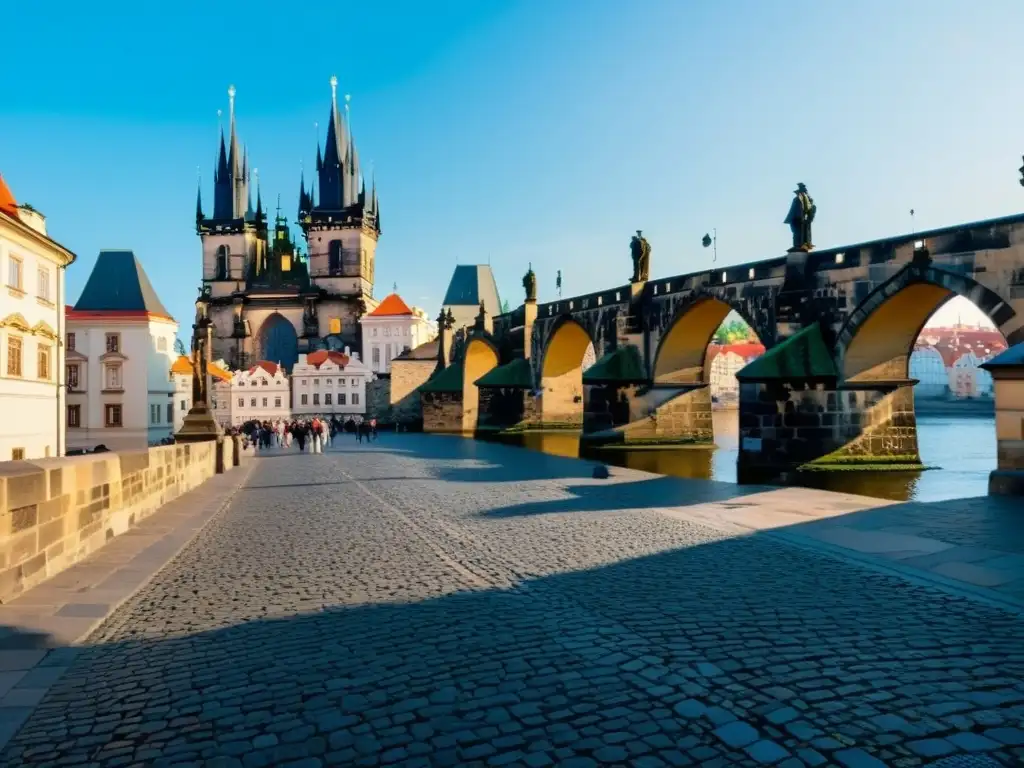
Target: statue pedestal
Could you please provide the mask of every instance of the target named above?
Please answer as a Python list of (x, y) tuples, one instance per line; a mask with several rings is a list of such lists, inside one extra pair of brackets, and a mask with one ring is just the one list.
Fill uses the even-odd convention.
[(224, 435), (223, 430), (217, 422), (209, 408), (205, 404), (201, 403), (192, 407), (184, 419), (182, 427), (175, 435), (175, 441), (181, 443), (198, 442), (216, 440)]

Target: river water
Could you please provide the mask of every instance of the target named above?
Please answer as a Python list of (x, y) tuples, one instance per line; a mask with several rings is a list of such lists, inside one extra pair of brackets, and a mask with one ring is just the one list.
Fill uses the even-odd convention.
[[(809, 475), (806, 484), (819, 488), (893, 500), (936, 501), (987, 494), (988, 473), (996, 466), (996, 447), (994, 417), (975, 415), (918, 415), (917, 424), (920, 454), (924, 464), (933, 468), (920, 472), (825, 472)], [(627, 450), (596, 450), (584, 448), (582, 457), (610, 464), (666, 475), (731, 482), (736, 482), (736, 464), (738, 445), (738, 415), (736, 410), (722, 410), (714, 413), (716, 447)], [(581, 456), (579, 434), (570, 432), (528, 433), (500, 440), (553, 454), (574, 457)]]

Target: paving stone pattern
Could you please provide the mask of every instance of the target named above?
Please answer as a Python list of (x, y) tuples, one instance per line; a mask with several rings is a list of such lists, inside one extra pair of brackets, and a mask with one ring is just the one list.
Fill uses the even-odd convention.
[[(1, 765), (443, 766), (746, 765), (916, 766), (954, 755), (986, 755), (1005, 766), (1024, 762), (1024, 620), (1017, 615), (758, 535), (737, 538), (707, 526), (639, 507), (645, 498), (664, 507), (668, 493), (662, 480), (620, 469), (607, 481), (591, 480), (589, 464), (511, 448), (437, 436), (386, 435), (370, 447), (346, 443), (325, 456), (267, 454), (224, 514), (96, 632), (0, 756)], [(706, 500), (711, 484), (678, 481), (673, 504)]]

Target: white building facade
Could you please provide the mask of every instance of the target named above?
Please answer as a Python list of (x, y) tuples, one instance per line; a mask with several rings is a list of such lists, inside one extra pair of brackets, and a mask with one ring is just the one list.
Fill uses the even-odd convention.
[(158, 444), (171, 436), (175, 422), (174, 385), (170, 372), (174, 356), (173, 349), (178, 325), (159, 302), (138, 259), (129, 251), (102, 251), (77, 303), (66, 310), (66, 372), (67, 392), (66, 415), (68, 448), (90, 449), (102, 444), (111, 450), (136, 449)]
[(358, 354), (351, 353), (347, 347), (345, 352), (320, 351), (301, 356), (292, 371), (293, 413), (296, 417), (329, 416), (335, 415), (340, 417), (359, 416), (366, 414), (366, 386), (373, 377), (373, 372), (359, 360)]
[(48, 237), (44, 217), (29, 206), (18, 206), (0, 176), (0, 267), (7, 289), (0, 294), (0, 399), (3, 403), (3, 418), (0, 422), (0, 461), (62, 456), (66, 449), (64, 437), (64, 350), (62, 346), (65, 268), (74, 261), (75, 255)]
[(375, 309), (361, 318), (362, 347), (366, 365), (374, 374), (390, 373), (391, 361), (407, 349), (413, 349), (437, 337), (437, 325), (423, 309), (408, 306), (397, 293), (393, 293), (383, 299)]
[(266, 361), (260, 361), (248, 369), (232, 373), (229, 380), (214, 379), (213, 392), (215, 418), (223, 426), (238, 426), (254, 420), (271, 422), (290, 419), (292, 415), (289, 378), (278, 364)]

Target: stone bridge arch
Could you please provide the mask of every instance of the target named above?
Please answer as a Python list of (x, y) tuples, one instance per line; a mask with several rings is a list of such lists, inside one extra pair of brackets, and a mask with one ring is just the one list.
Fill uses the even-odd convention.
[(872, 291), (848, 317), (838, 333), (836, 344), (836, 355), (841, 381), (851, 383), (888, 382), (906, 381), (909, 375), (909, 361), (916, 341), (928, 319), (943, 305), (955, 296), (964, 296), (985, 313), (1011, 344), (1020, 341), (1021, 331), (1010, 330), (1019, 323), (1015, 310), (997, 293), (969, 276), (930, 265), (911, 264)]
[(595, 342), (592, 332), (573, 317), (567, 315), (559, 318), (551, 325), (544, 340), (540, 367), (541, 419), (544, 424), (577, 425), (582, 427), (584, 406), (583, 371), (584, 360), (591, 345), (597, 353), (599, 342)]
[(475, 382), (499, 364), (500, 357), (498, 348), (493, 339), (486, 335), (471, 334), (466, 342), (463, 354), (462, 407), (462, 427), (464, 432), (472, 432), (478, 427), (480, 413), (480, 398), (479, 389)]
[(656, 384), (709, 384), (708, 372), (705, 365), (708, 349), (715, 332), (730, 313), (734, 311), (761, 337), (761, 333), (750, 317), (746, 307), (739, 303), (709, 292), (694, 294), (675, 306), (658, 341), (650, 368), (652, 381)]

